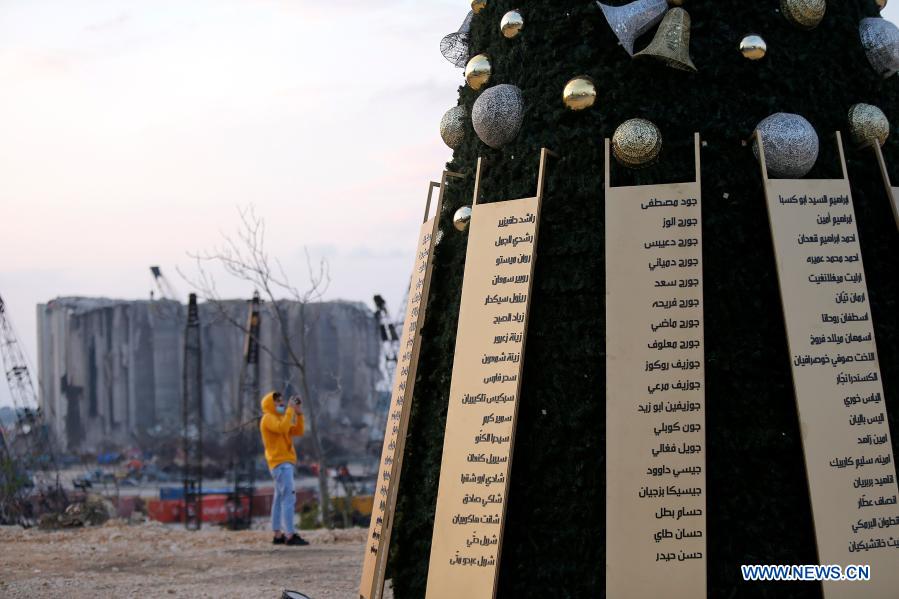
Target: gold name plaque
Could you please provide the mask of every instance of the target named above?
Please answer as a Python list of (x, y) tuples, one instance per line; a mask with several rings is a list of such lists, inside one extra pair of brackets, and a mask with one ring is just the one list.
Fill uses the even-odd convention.
[(485, 204), (477, 204), (481, 163), (479, 159), (470, 226), (446, 425), (426, 593), (426, 599), (489, 599), (495, 596), (519, 394), (539, 220), (546, 149), (542, 153), (537, 197)]
[(757, 134), (759, 152), (779, 282), (806, 465), (820, 564), (870, 565), (870, 582), (826, 582), (822, 585), (827, 599), (896, 598), (899, 587), (899, 511), (895, 468), (873, 326), (853, 202), (839, 133), (836, 134), (844, 178), (832, 180), (768, 179), (763, 146)]
[(675, 598), (706, 598), (705, 396), (701, 195), (699, 135), (695, 136), (696, 175), (695, 182), (611, 188), (609, 142), (605, 141), (606, 318), (606, 509), (606, 588), (609, 599), (658, 597)]
[[(408, 295), (405, 318), (401, 337), (384, 439), (367, 544), (365, 550), (359, 594), (360, 599), (381, 599), (383, 592), (386, 565), (406, 438), (421, 339), (419, 332), (424, 320), (432, 269), (432, 256), (447, 178), (460, 176), (454, 173), (444, 172), (441, 183), (432, 182), (429, 189), (423, 224), (420, 229), (417, 250)], [(435, 217), (427, 219), (434, 188), (440, 188)]]

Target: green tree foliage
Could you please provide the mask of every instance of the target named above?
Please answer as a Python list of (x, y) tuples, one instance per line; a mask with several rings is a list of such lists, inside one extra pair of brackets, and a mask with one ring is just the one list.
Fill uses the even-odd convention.
[[(666, 141), (658, 165), (638, 172), (613, 166), (613, 185), (692, 180), (692, 133), (702, 134), (707, 430), (708, 572), (711, 597), (821, 597), (819, 584), (742, 583), (739, 566), (745, 563), (806, 564), (818, 561), (771, 241), (758, 165), (745, 141), (762, 118), (779, 111), (803, 114), (820, 134), (822, 152), (810, 177), (840, 177), (833, 131), (843, 130), (894, 445), (899, 433), (899, 238), (871, 150), (853, 149), (845, 134), (847, 110), (857, 101), (878, 105), (894, 123), (899, 123), (899, 80), (880, 78), (868, 64), (857, 34), (860, 19), (879, 14), (874, 0), (829, 0), (824, 22), (812, 32), (793, 27), (779, 14), (777, 1), (686, 0), (692, 20), (692, 56), (699, 73), (676, 71), (654, 61), (633, 61), (618, 44), (595, 2), (584, 0), (488, 0), (488, 7), (473, 19), (471, 51), (489, 53), (494, 68), (490, 85), (509, 82), (522, 88), (527, 110), (518, 140), (499, 150), (490, 150), (470, 131), (448, 167), (471, 176), (447, 192), (423, 341), (391, 554), (391, 573), (397, 599), (424, 597), (467, 237), (451, 228), (451, 213), (470, 202), (477, 156), (489, 159), (482, 184), (484, 202), (534, 195), (539, 147), (546, 146), (562, 155), (549, 166), (539, 245), (500, 572), (499, 597), (604, 598), (605, 543), (605, 423), (603, 139), (628, 117), (647, 117), (659, 126)], [(594, 78), (598, 89), (597, 105), (585, 112), (567, 112), (560, 99), (565, 81), (582, 73)], [(740, 39), (750, 31), (763, 35), (769, 55), (757, 63), (744, 59), (737, 49)], [(508, 41), (498, 30), (503, 13), (519, 7), (527, 23), (520, 37)], [(899, 136), (894, 135), (883, 149), (899, 182)], [(462, 87), (457, 100), (469, 111), (479, 92)], [(638, 40), (638, 50), (650, 41), (652, 33)]]

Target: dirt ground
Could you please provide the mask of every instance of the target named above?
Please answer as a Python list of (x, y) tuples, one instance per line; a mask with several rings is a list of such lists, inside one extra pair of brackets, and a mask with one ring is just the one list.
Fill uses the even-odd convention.
[(299, 590), (314, 599), (355, 599), (358, 595), (358, 583), (367, 531), (362, 529), (303, 531), (303, 535), (312, 544), (305, 547), (272, 546), (269, 532), (256, 530), (231, 532), (212, 526), (195, 533), (155, 523), (134, 525), (113, 521), (104, 526), (51, 532), (15, 527), (0, 527), (0, 598), (65, 597), (69, 599), (99, 599), (107, 597), (258, 598), (279, 599), (284, 589)]

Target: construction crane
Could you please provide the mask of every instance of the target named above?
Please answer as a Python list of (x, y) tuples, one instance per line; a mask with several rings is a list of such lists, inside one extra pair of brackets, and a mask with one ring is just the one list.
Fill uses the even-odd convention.
[(47, 508), (64, 506), (69, 502), (61, 488), (54, 439), (43, 418), (25, 356), (8, 315), (5, 301), (0, 296), (0, 352), (16, 418), (12, 436), (5, 430), (0, 430), (0, 454), (12, 469), (3, 473), (7, 478), (0, 501), (0, 519), (7, 519), (13, 512), (22, 525), (29, 521), (25, 488), (18, 484), (7, 486), (10, 481), (17, 480), (24, 484), (33, 476), (33, 482), (43, 505)]
[[(369, 438), (369, 447), (373, 455), (380, 456), (388, 415), (400, 341), (397, 326), (402, 327), (403, 312), (399, 313), (397, 317), (391, 317), (387, 307), (386, 300), (380, 295), (375, 295), (373, 299), (376, 308), (374, 314), (377, 321), (381, 342), (381, 363), (380, 368), (383, 375), (383, 383), (382, 388), (378, 389), (379, 394), (375, 403), (373, 422)], [(401, 309), (405, 310), (406, 298)]]
[(165, 299), (179, 301), (178, 295), (174, 288), (167, 278), (162, 274), (161, 267), (157, 266), (150, 266), (151, 273), (159, 291), (161, 299)]
[(9, 319), (4, 300), (0, 295), (0, 352), (11, 397), (16, 416), (16, 435), (22, 434), (26, 435), (34, 429), (40, 419), (37, 397), (24, 354), (21, 349), (17, 336)]
[(256, 476), (255, 459), (259, 452), (258, 435), (255, 430), (244, 427), (245, 409), (258, 404), (260, 393), (260, 383), (259, 340), (261, 321), (261, 300), (258, 292), (254, 292), (252, 299), (248, 303), (248, 312), (241, 368), (238, 383), (238, 402), (236, 412), (239, 425), (235, 447), (237, 454), (232, 461), (232, 468), (234, 487), (229, 500), (228, 527), (232, 530), (241, 530), (251, 528), (252, 506)]

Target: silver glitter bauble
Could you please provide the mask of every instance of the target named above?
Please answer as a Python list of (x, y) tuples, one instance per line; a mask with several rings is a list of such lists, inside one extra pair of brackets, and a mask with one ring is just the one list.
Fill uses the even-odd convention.
[(448, 110), (443, 116), (440, 122), (440, 134), (445, 144), (449, 147), (454, 150), (458, 148), (464, 140), (467, 127), (468, 116), (463, 106), (457, 106)]
[[(819, 149), (819, 138), (813, 126), (802, 116), (789, 113), (776, 113), (760, 121), (756, 128), (763, 141), (767, 168), (769, 175), (780, 178), (801, 178), (811, 170), (817, 160)], [(752, 147), (753, 153), (758, 160), (758, 143), (754, 141)]]
[(899, 71), (899, 28), (891, 22), (881, 18), (865, 18), (860, 22), (859, 31), (861, 42), (869, 62), (874, 69), (884, 77), (889, 77)]
[(808, 30), (816, 28), (823, 19), (826, 11), (826, 0), (781, 0), (781, 10), (787, 20), (797, 27)]
[(637, 38), (644, 34), (661, 20), (668, 9), (667, 0), (636, 0), (624, 6), (610, 6), (597, 2), (610, 26), (622, 45), (629, 55), (634, 56), (634, 44)]
[(870, 144), (875, 141), (882, 146), (886, 141), (890, 133), (890, 124), (886, 116), (879, 107), (868, 104), (860, 103), (854, 105), (849, 109), (848, 116), (849, 130), (852, 141), (859, 146)]
[(473, 127), (479, 138), (487, 145), (493, 148), (499, 148), (514, 139), (518, 134), (523, 120), (524, 108), (522, 92), (518, 87), (510, 84), (500, 84), (486, 90), (478, 97), (473, 106), (471, 118)]
[(637, 168), (649, 165), (657, 159), (662, 146), (662, 136), (656, 125), (647, 119), (635, 118), (626, 121), (619, 126), (614, 133), (611, 144), (612, 153), (619, 163), (630, 168)]
[(464, 206), (456, 210), (453, 216), (453, 225), (458, 231), (463, 232), (467, 230), (471, 219), (472, 209), (470, 206)]

